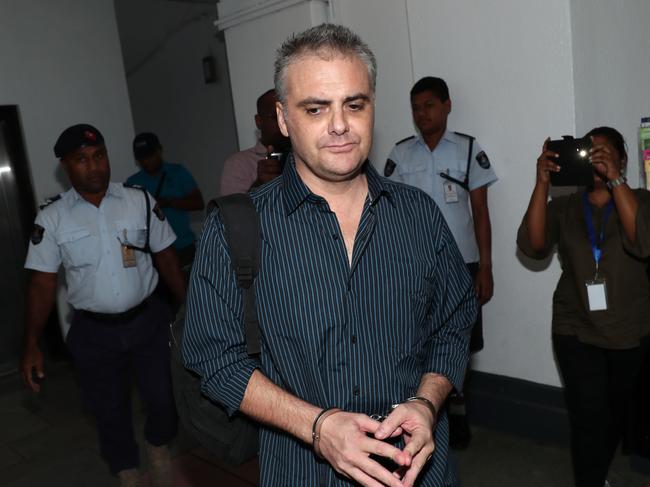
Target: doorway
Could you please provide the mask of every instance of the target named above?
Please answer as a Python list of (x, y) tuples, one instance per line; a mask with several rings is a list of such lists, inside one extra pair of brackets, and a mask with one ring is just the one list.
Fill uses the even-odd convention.
[[(25, 292), (28, 274), (23, 268), (30, 234), (36, 212), (34, 196), (20, 122), (18, 107), (14, 105), (0, 106), (0, 267), (2, 276), (0, 282), (0, 377), (7, 376), (17, 372), (21, 355), (25, 308)], [(58, 330), (58, 319), (54, 311), (45, 329), (50, 330), (55, 326)], [(50, 339), (46, 337), (49, 349)]]

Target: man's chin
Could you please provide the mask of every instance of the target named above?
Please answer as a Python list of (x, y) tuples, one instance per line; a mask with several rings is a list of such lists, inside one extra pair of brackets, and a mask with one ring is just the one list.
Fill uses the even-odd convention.
[(100, 182), (87, 184), (85, 188), (84, 189), (85, 192), (89, 194), (98, 194), (106, 192), (106, 191), (108, 187), (108, 181), (104, 181), (106, 182)]

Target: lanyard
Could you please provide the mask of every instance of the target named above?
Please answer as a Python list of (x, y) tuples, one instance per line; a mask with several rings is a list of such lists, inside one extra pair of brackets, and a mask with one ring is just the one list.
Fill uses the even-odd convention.
[(583, 192), (583, 206), (588, 235), (592, 248), (592, 252), (596, 266), (596, 271), (598, 271), (599, 262), (601, 257), (602, 251), (601, 247), (604, 239), (604, 234), (607, 221), (613, 209), (614, 205), (613, 199), (609, 202), (605, 208), (603, 215), (599, 238), (597, 242), (593, 220), (593, 213), (588, 200), (588, 196), (587, 192)]

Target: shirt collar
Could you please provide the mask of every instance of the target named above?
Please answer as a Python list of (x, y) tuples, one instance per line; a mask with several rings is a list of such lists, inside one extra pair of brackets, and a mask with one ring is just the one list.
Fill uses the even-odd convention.
[[(443, 135), (438, 144), (434, 150), (437, 149), (440, 144), (441, 141), (444, 140), (457, 145), (457, 141), (454, 132), (453, 132), (448, 129), (446, 129)], [(428, 147), (421, 134), (418, 132), (417, 136), (418, 142), (426, 148), (428, 149)]]
[[(285, 163), (285, 169), (282, 175), (282, 182), (285, 210), (286, 214), (288, 215), (295, 211), (305, 201), (316, 203), (322, 201), (322, 197), (313, 194), (302, 180), (296, 171), (293, 153), (289, 153)], [(391, 202), (393, 201), (389, 190), (382, 181), (382, 179), (369, 161), (367, 160), (364, 165), (363, 171), (367, 177), (370, 206), (375, 205), (382, 196), (386, 195)]]
[[(110, 182), (105, 196), (111, 196), (119, 198), (123, 198), (123, 189), (122, 185), (116, 183)], [(67, 200), (70, 207), (75, 205), (81, 201), (85, 201), (82, 196), (78, 193), (73, 186), (68, 192)]]

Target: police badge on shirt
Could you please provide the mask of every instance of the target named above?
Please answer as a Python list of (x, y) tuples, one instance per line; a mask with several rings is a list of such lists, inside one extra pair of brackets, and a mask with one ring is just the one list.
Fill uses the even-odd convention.
[(476, 156), (476, 160), (481, 168), (486, 169), (486, 170), (490, 168), (490, 161), (487, 155), (484, 150), (483, 152), (482, 149)]
[(30, 240), (33, 245), (37, 245), (41, 243), (45, 230), (41, 225), (35, 224), (34, 224), (32, 232), (30, 236)]

